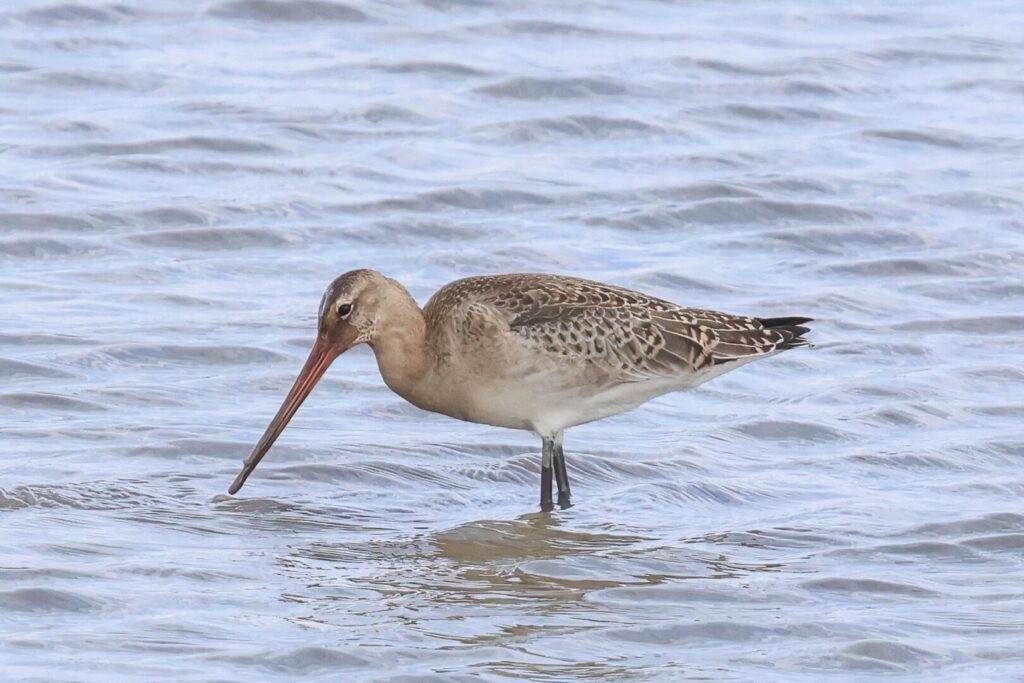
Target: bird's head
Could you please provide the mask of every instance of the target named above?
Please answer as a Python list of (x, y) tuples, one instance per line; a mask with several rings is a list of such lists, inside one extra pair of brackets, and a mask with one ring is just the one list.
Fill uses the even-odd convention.
[(321, 300), (318, 317), (318, 343), (335, 352), (335, 357), (355, 345), (372, 342), (378, 329), (380, 316), (390, 281), (378, 272), (366, 269), (349, 271), (335, 279), (327, 288)]

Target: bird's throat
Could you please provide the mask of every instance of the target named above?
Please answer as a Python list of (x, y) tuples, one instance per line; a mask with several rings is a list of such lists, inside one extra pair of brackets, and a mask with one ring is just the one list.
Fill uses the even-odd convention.
[(410, 307), (402, 311), (399, 319), (391, 318), (381, 325), (370, 345), (374, 351), (382, 378), (390, 389), (415, 405), (422, 407), (425, 397), (420, 396), (429, 390), (425, 385), (432, 363), (426, 336), (426, 324), (421, 311), (411, 300)]

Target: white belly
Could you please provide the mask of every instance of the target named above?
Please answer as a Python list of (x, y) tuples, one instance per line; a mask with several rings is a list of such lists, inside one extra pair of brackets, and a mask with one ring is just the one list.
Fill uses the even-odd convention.
[(552, 436), (567, 428), (631, 410), (656, 397), (667, 393), (688, 390), (745, 362), (741, 361), (713, 367), (698, 374), (690, 373), (632, 381), (617, 378), (606, 369), (590, 364), (540, 355), (531, 349), (520, 346), (501, 356), (501, 363), (487, 363), (488, 359), (466, 354), (457, 362), (437, 368), (420, 384), (405, 393), (394, 387), (408, 400), (421, 408), (471, 422), (532, 431), (542, 436)]
[(492, 380), (486, 383), (460, 382), (459, 386), (464, 389), (463, 414), (454, 416), (468, 421), (536, 432), (542, 436), (551, 436), (567, 428), (631, 410), (652, 399), (670, 392), (686, 391), (749, 362), (752, 358), (715, 366), (697, 374), (689, 374), (627, 382), (588, 382), (587, 373), (577, 368), (569, 367)]
[(672, 378), (613, 385), (600, 390), (586, 387), (568, 388), (554, 388), (550, 382), (523, 380), (505, 383), (497, 382), (473, 390), (468, 413), (462, 418), (475, 422), (510, 428), (529, 430), (544, 436), (551, 436), (567, 428), (627, 411), (663, 394), (691, 388), (695, 385), (680, 378)]

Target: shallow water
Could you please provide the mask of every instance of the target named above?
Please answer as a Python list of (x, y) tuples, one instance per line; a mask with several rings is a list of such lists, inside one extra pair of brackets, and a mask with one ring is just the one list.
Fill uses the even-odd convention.
[[(1024, 19), (1017, 2), (835, 3), (490, 2), (465, 0), (125, 2), (106, 4), (11, 0), (0, 11), (0, 661), (4, 680), (504, 680), (805, 679), (896, 674), (907, 678), (997, 680), (1024, 672), (1024, 370), (1021, 365), (1024, 300)], [(285, 393), (310, 344), (319, 294), (332, 277), (353, 267), (374, 267), (405, 282), (422, 302), (442, 283), (468, 274), (526, 270), (572, 273), (634, 287), (683, 303), (759, 315), (813, 315), (816, 346), (748, 366), (689, 394), (664, 397), (632, 413), (575, 429), (566, 438), (576, 506), (538, 513), (539, 442), (529, 434), (465, 424), (417, 411), (384, 389), (369, 351), (355, 350), (338, 362), (238, 498), (224, 492)]]

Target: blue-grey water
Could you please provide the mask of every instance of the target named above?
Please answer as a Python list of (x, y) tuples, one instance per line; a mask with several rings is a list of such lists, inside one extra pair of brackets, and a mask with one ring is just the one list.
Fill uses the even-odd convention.
[[(0, 679), (26, 681), (818, 680), (894, 676), (918, 680), (1006, 680), (1024, 675), (1024, 19), (1019, 2), (736, 2), (409, 0), (255, 0), (72, 2), (7, 0), (0, 11)], [(416, 410), (385, 389), (365, 346), (341, 358), (237, 498), (225, 490), (290, 385), (312, 340), (319, 294), (336, 274), (370, 266), (404, 282), (422, 304), (439, 285), (469, 274), (516, 271), (566, 272), (633, 287), (685, 304), (764, 316), (813, 315), (816, 346), (755, 363), (690, 393), (663, 397), (631, 413), (571, 430), (565, 438), (576, 503), (569, 511), (538, 512), (539, 441), (529, 434), (457, 422)]]

